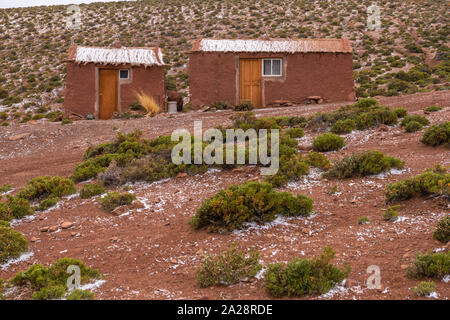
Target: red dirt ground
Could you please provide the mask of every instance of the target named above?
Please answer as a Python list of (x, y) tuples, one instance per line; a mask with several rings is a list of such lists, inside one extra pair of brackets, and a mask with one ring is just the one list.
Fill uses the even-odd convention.
[[(418, 198), (401, 203), (401, 218), (396, 223), (383, 221), (381, 215), (385, 205), (383, 193), (386, 184), (418, 174), (438, 163), (445, 166), (450, 166), (449, 149), (427, 147), (418, 141), (424, 132), (404, 133), (400, 127), (388, 127), (387, 131), (377, 129), (354, 132), (345, 136), (347, 146), (342, 150), (326, 154), (331, 159), (337, 159), (353, 152), (377, 149), (388, 155), (399, 157), (406, 162), (405, 171), (390, 174), (340, 181), (321, 180), (314, 169), (304, 180), (289, 184), (286, 189), (294, 194), (303, 193), (313, 198), (315, 214), (310, 218), (279, 219), (269, 225), (258, 226), (228, 234), (213, 234), (192, 229), (188, 222), (203, 200), (221, 189), (246, 180), (260, 178), (258, 169), (248, 167), (239, 172), (211, 170), (202, 175), (175, 178), (150, 184), (141, 183), (130, 186), (146, 208), (132, 208), (120, 216), (114, 216), (102, 210), (95, 199), (84, 200), (77, 196), (65, 199), (54, 209), (14, 223), (14, 227), (27, 237), (32, 255), (26, 260), (11, 264), (0, 270), (0, 278), (7, 279), (34, 263), (48, 265), (63, 257), (76, 257), (106, 275), (105, 282), (95, 289), (97, 299), (269, 299), (261, 279), (226, 287), (199, 288), (195, 281), (195, 271), (201, 260), (202, 253), (217, 253), (227, 248), (235, 240), (240, 248), (254, 247), (260, 251), (263, 266), (273, 262), (288, 261), (295, 257), (309, 257), (319, 254), (324, 246), (330, 245), (338, 252), (334, 261), (339, 267), (349, 263), (352, 269), (346, 284), (321, 297), (311, 296), (305, 298), (342, 299), (415, 299), (411, 289), (420, 282), (405, 277), (405, 267), (413, 261), (416, 253), (431, 250), (448, 250), (448, 246), (431, 239), (431, 235), (439, 219), (450, 212), (449, 203), (442, 199)], [(30, 124), (16, 124), (0, 129), (0, 185), (11, 184), (16, 190), (22, 188), (30, 178), (42, 175), (70, 175), (75, 165), (82, 160), (82, 156), (88, 145), (112, 140), (116, 134), (116, 129), (127, 132), (137, 129), (143, 130), (146, 138), (170, 133), (177, 128), (193, 129), (193, 120), (203, 120), (203, 128), (229, 124), (230, 111), (211, 113), (191, 113), (145, 119), (100, 121), (80, 121), (70, 125), (40, 121)], [(380, 97), (379, 102), (394, 107), (405, 107), (410, 113), (423, 115), (423, 108), (437, 103), (443, 107), (442, 111), (426, 115), (432, 124), (450, 120), (450, 91), (442, 91), (387, 98)], [(282, 115), (309, 115), (315, 112), (334, 109), (343, 104), (324, 104), (275, 109), (256, 110), (257, 116)], [(366, 268), (371, 265), (378, 265), (381, 269), (382, 290), (371, 290), (366, 287)], [(64, 221), (75, 222), (72, 229), (61, 229), (52, 233), (39, 231), (43, 227), (57, 225)], [(439, 299), (448, 299), (450, 295), (449, 284), (437, 279), (436, 284)], [(307, 146), (316, 133), (306, 132), (306, 136), (299, 141), (302, 146)], [(331, 196), (325, 192), (336, 184), (342, 193)], [(364, 215), (371, 219), (368, 225), (358, 225), (358, 218)], [(23, 133), (30, 133), (25, 139), (12, 141), (8, 138)], [(28, 292), (13, 298), (30, 298)], [(33, 237), (40, 239), (31, 243)]]

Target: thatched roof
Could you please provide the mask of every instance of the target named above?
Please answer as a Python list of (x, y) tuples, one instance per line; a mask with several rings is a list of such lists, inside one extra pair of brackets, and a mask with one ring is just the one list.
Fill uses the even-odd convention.
[(199, 39), (193, 43), (192, 52), (219, 52), (266, 53), (308, 53), (312, 52), (319, 53), (323, 52), (340, 53), (351, 53), (352, 49), (348, 39), (297, 39), (275, 40), (253, 39), (234, 39), (230, 40), (224, 39)]
[(80, 64), (95, 63), (108, 65), (115, 65), (128, 64), (134, 66), (143, 66), (147, 67), (155, 65), (160, 66), (164, 66), (162, 50), (156, 47), (151, 48), (147, 47), (134, 48), (124, 47), (117, 48), (111, 47), (94, 47), (74, 46), (69, 51), (69, 61), (73, 61)]

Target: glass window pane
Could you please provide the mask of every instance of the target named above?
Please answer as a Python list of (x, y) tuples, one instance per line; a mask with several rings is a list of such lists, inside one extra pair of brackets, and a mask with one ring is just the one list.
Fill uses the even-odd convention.
[(120, 70), (119, 75), (120, 73), (120, 78), (123, 79), (128, 79), (129, 77), (129, 70)]
[(273, 74), (271, 72), (271, 60), (267, 59), (266, 59), (264, 60), (263, 61), (263, 74), (265, 75), (269, 75)]
[(276, 60), (272, 60), (272, 75), (281, 75), (281, 60), (277, 59)]

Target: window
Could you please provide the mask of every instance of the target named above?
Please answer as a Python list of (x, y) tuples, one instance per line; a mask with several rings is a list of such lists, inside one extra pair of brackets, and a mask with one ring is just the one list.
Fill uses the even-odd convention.
[(282, 74), (282, 59), (263, 59), (263, 76), (281, 76)]
[(125, 69), (121, 70), (119, 70), (119, 78), (122, 79), (129, 79), (129, 70)]

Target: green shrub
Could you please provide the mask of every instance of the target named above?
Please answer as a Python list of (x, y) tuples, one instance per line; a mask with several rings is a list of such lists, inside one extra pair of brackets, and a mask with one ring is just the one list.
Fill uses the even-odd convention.
[(450, 174), (436, 172), (429, 169), (423, 173), (412, 178), (400, 181), (393, 184), (388, 184), (385, 191), (386, 201), (387, 203), (395, 201), (401, 201), (409, 199), (415, 196), (426, 195), (443, 195), (448, 197), (450, 193)]
[(273, 190), (271, 185), (267, 183), (251, 182), (240, 185), (234, 185), (225, 190), (221, 190), (214, 196), (203, 201), (201, 206), (191, 220), (191, 225), (194, 229), (198, 229), (206, 227), (211, 231), (220, 231), (225, 230), (230, 231), (241, 228), (244, 223), (256, 222), (261, 223), (273, 221), (279, 215), (290, 216), (309, 215), (312, 211), (313, 201), (308, 197), (301, 195), (294, 196), (286, 192), (277, 192)]
[(303, 129), (299, 128), (291, 128), (287, 130), (286, 129), (286, 134), (287, 134), (292, 138), (300, 138), (304, 136), (304, 132)]
[(11, 190), (12, 188), (12, 186), (10, 185), (2, 185), (4, 186), (0, 186), (0, 194), (6, 193), (7, 192)]
[(354, 153), (349, 156), (345, 156), (341, 161), (336, 161), (331, 169), (324, 174), (324, 177), (334, 179), (344, 179), (354, 177), (372, 175), (381, 173), (392, 168), (398, 168), (400, 169), (404, 167), (404, 162), (397, 158), (386, 156), (378, 151), (375, 150), (371, 151), (366, 151), (362, 153)]
[(253, 110), (254, 107), (251, 101), (243, 101), (239, 104), (234, 106), (233, 109), (235, 111), (249, 111)]
[(231, 285), (254, 277), (262, 267), (259, 261), (259, 252), (255, 250), (251, 249), (248, 255), (243, 251), (237, 249), (236, 244), (232, 244), (230, 249), (215, 256), (211, 255), (204, 255), (201, 267), (196, 272), (197, 282), (200, 287), (205, 287), (221, 285)]
[(331, 166), (331, 164), (327, 157), (323, 154), (318, 152), (311, 152), (306, 155), (305, 160), (308, 164), (314, 167), (321, 168), (319, 169), (325, 170), (329, 169)]
[(357, 108), (362, 109), (367, 109), (378, 104), (378, 101), (374, 98), (365, 98), (361, 99), (353, 105)]
[(56, 196), (52, 195), (51, 195), (46, 198), (39, 203), (39, 208), (37, 208), (41, 211), (46, 210), (54, 206), (59, 202), (60, 198)]
[(347, 119), (343, 120), (339, 120), (335, 122), (331, 128), (331, 132), (337, 134), (345, 134), (350, 133), (354, 130), (356, 126), (356, 122), (352, 119)]
[(74, 289), (71, 293), (66, 296), (67, 300), (93, 300), (95, 299), (95, 295), (92, 291), (88, 290), (86, 290)]
[(388, 207), (386, 210), (384, 210), (382, 215), (384, 220), (389, 221), (394, 221), (398, 218), (399, 214), (397, 210), (401, 207), (399, 205), (395, 205), (395, 206)]
[(76, 182), (80, 182), (88, 180), (96, 177), (100, 173), (105, 171), (113, 160), (116, 158), (116, 154), (105, 154), (94, 158), (90, 158), (83, 162), (78, 164), (75, 168), (70, 178)]
[(312, 260), (296, 258), (288, 263), (269, 264), (268, 269), (264, 275), (264, 285), (267, 292), (276, 297), (280, 297), (285, 295), (292, 296), (301, 296), (309, 294), (318, 293), (324, 294), (333, 288), (337, 284), (341, 283), (348, 275), (351, 270), (348, 268), (340, 269), (329, 263), (334, 258), (335, 252), (331, 247), (325, 247), (322, 252), (321, 256), (312, 259)]
[(423, 111), (428, 112), (436, 112), (442, 110), (442, 107), (441, 107), (437, 105), (433, 105), (431, 106), (430, 106), (424, 109), (426, 110)]
[(291, 157), (283, 156), (280, 157), (280, 166), (276, 174), (272, 175), (266, 177), (265, 181), (269, 183), (274, 187), (282, 187), (290, 181), (299, 179), (302, 176), (308, 173), (309, 169), (309, 164), (302, 159), (300, 155), (296, 155)]
[(434, 125), (428, 128), (425, 132), (423, 136), (420, 141), (424, 144), (431, 146), (437, 146), (443, 144), (447, 145), (447, 147), (450, 143), (450, 121), (446, 121), (438, 125)]
[(362, 130), (370, 128), (380, 124), (393, 125), (397, 124), (398, 120), (397, 114), (393, 111), (389, 110), (389, 108), (385, 107), (379, 107), (370, 111), (359, 114), (356, 119), (356, 127), (360, 130)]
[(97, 270), (87, 267), (84, 263), (77, 259), (69, 258), (61, 258), (54, 264), (49, 267), (48, 268), (39, 264), (32, 265), (28, 270), (18, 273), (10, 281), (13, 286), (29, 286), (33, 291), (33, 299), (53, 299), (62, 298), (67, 293), (66, 288), (67, 279), (72, 275), (67, 272), (67, 268), (71, 265), (77, 265), (80, 269), (81, 284), (87, 283), (94, 279), (100, 279), (104, 276)]
[(408, 115), (407, 109), (399, 107), (401, 108), (397, 108), (393, 109), (393, 113), (394, 111), (395, 113), (396, 114), (398, 118), (403, 118)]
[(98, 199), (103, 209), (107, 211), (112, 212), (115, 208), (123, 205), (127, 205), (131, 204), (135, 199), (136, 201), (136, 196), (133, 194), (126, 192), (121, 193), (116, 191), (112, 192), (107, 193), (105, 197), (101, 198)]
[(416, 132), (422, 130), (423, 127), (422, 124), (416, 121), (411, 121), (407, 123), (405, 127), (405, 131), (410, 133), (412, 132)]
[(20, 257), (22, 253), (26, 252), (28, 249), (27, 242), (24, 236), (19, 232), (6, 225), (2, 224), (0, 227), (0, 265), (8, 261), (8, 260)]
[(450, 215), (447, 215), (441, 219), (439, 221), (435, 231), (433, 233), (433, 238), (443, 243), (447, 243), (450, 239)]
[(417, 257), (412, 266), (407, 269), (406, 274), (408, 277), (416, 279), (431, 278), (441, 278), (450, 273), (450, 252), (444, 253), (445, 252), (432, 253), (434, 252), (429, 252), (425, 254), (418, 253)]
[(337, 150), (341, 149), (345, 144), (345, 140), (341, 137), (332, 133), (324, 133), (314, 138), (313, 143), (313, 149), (316, 151), (323, 152)]
[(414, 287), (413, 290), (414, 294), (419, 297), (427, 296), (429, 295), (436, 290), (436, 287), (434, 282), (432, 281), (429, 282), (423, 281), (421, 282), (420, 282), (418, 286)]
[(41, 176), (33, 179), (29, 181), (23, 190), (18, 193), (18, 197), (20, 197), (29, 200), (35, 200), (48, 197), (49, 196), (61, 197), (70, 195), (76, 193), (76, 189), (73, 181), (69, 179), (56, 176), (53, 177), (49, 176)]
[(410, 122), (414, 121), (418, 122), (423, 125), (421, 126), (426, 126), (430, 124), (429, 120), (426, 117), (417, 115), (406, 115), (401, 122), (401, 126), (404, 127)]
[(34, 213), (33, 207), (32, 209), (28, 200), (19, 197), (7, 195), (7, 202), (0, 202), (0, 220), (5, 220), (9, 221), (15, 218), (20, 219), (26, 216)]
[(32, 296), (34, 300), (48, 300), (61, 299), (65, 294), (66, 290), (64, 285), (54, 285), (56, 286), (52, 286), (44, 287), (39, 290), (35, 292), (34, 292)]
[(80, 191), (80, 196), (82, 199), (86, 199), (97, 195), (100, 195), (106, 192), (106, 188), (99, 184), (95, 184), (97, 183), (93, 184), (88, 184), (83, 187)]
[(63, 119), (61, 122), (62, 125), (72, 124), (74, 122), (72, 120), (68, 119)]
[(212, 107), (216, 108), (216, 110), (222, 110), (229, 109), (231, 105), (231, 103), (224, 101), (219, 101), (212, 103)]
[(358, 223), (360, 225), (367, 224), (369, 223), (369, 219), (365, 216), (363, 216), (359, 218)]

